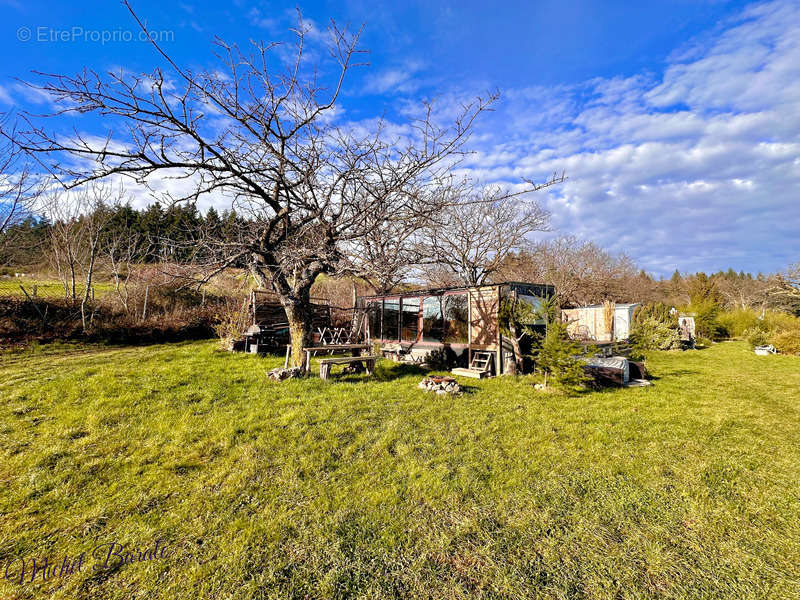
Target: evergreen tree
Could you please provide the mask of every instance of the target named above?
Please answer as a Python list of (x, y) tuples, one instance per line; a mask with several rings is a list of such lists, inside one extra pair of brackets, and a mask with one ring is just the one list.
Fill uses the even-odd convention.
[(713, 279), (708, 277), (704, 272), (699, 272), (689, 281), (688, 288), (691, 305), (700, 305), (708, 303), (716, 305), (719, 305), (721, 301), (721, 295)]
[(585, 363), (582, 359), (583, 347), (569, 338), (566, 325), (558, 320), (548, 324), (548, 329), (538, 353), (537, 364), (550, 378), (560, 385), (569, 386), (576, 386), (585, 383), (588, 379), (584, 369)]
[(213, 236), (219, 233), (221, 226), (222, 222), (220, 218), (219, 214), (213, 206), (208, 209), (208, 210), (205, 216), (205, 226), (207, 231)]

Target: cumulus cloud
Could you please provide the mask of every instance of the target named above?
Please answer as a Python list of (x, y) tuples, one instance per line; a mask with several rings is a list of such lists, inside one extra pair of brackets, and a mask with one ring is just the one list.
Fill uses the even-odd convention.
[(794, 2), (781, 0), (751, 6), (703, 41), (674, 52), (660, 75), (643, 74), (625, 78), (596, 79), (571, 87), (509, 90), (499, 111), (483, 127), (495, 133), (484, 138), (468, 166), (475, 175), (487, 181), (516, 182), (522, 177), (541, 178), (556, 170), (566, 169), (569, 180), (541, 197), (552, 211), (559, 232), (580, 235), (616, 251), (626, 252), (651, 272), (667, 275), (677, 267), (683, 270), (741, 268), (768, 271), (779, 270), (800, 256), (800, 86), (800, 14)]

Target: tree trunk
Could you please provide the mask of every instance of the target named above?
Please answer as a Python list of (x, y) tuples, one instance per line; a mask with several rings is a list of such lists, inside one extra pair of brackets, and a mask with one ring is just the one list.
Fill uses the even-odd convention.
[(80, 306), (83, 334), (87, 333), (86, 310), (86, 305), (89, 299), (93, 278), (93, 272), (95, 264), (97, 244), (95, 240), (92, 240), (91, 245), (90, 256), (87, 271), (86, 285)]
[(511, 335), (509, 336), (514, 354), (514, 375), (521, 373), (523, 368), (523, 360), (521, 347), (519, 342), (522, 336), (518, 330), (517, 321), (518, 317), (517, 313), (518, 301), (518, 293), (515, 291), (512, 296), (512, 302), (508, 322), (508, 329)]
[(302, 349), (312, 345), (312, 313), (310, 303), (310, 299), (304, 300), (293, 299), (293, 300), (282, 301), (288, 319), (291, 344), (292, 356), (292, 366), (304, 367), (305, 354)]
[(514, 355), (514, 373), (510, 373), (514, 375), (521, 373), (523, 368), (523, 360), (521, 348), (519, 341), (521, 337), (518, 334), (517, 327), (511, 318), (509, 324), (510, 339)]
[(75, 265), (71, 257), (70, 260), (70, 286), (71, 300), (73, 305), (77, 298), (76, 291), (76, 280)]
[(250, 267), (250, 271), (259, 286), (266, 289), (272, 289), (278, 296), (286, 314), (289, 328), (291, 347), (292, 366), (304, 367), (305, 354), (302, 349), (313, 345), (312, 330), (312, 321), (313, 313), (310, 296), (310, 289), (321, 269), (316, 270), (307, 268), (301, 277), (294, 279), (291, 283), (279, 273), (271, 272), (267, 266), (275, 263), (274, 257), (269, 256), (265, 257), (254, 252)]

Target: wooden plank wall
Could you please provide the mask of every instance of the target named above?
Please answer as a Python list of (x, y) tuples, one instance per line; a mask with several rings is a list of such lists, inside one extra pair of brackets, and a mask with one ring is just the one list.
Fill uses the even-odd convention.
[(498, 313), (500, 300), (498, 287), (488, 287), (484, 288), (474, 289), (469, 291), (471, 336), (470, 347), (477, 349), (496, 349), (499, 337)]
[[(287, 318), (283, 307), (280, 303), (262, 301), (257, 298), (253, 308), (254, 319), (254, 323), (263, 326), (273, 326), (279, 324), (287, 324)], [(331, 322), (330, 307), (314, 304), (313, 309), (312, 328), (331, 326)]]

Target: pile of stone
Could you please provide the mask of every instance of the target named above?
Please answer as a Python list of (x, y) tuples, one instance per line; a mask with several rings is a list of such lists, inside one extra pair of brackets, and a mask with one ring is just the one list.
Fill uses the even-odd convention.
[(304, 370), (300, 367), (293, 367), (285, 369), (279, 367), (268, 372), (267, 375), (270, 379), (277, 381), (281, 381), (292, 378), (302, 377)]
[(439, 395), (448, 394), (461, 394), (462, 390), (459, 384), (454, 378), (445, 376), (435, 376), (431, 375), (422, 380), (418, 385), (418, 388), (429, 392), (433, 392)]

